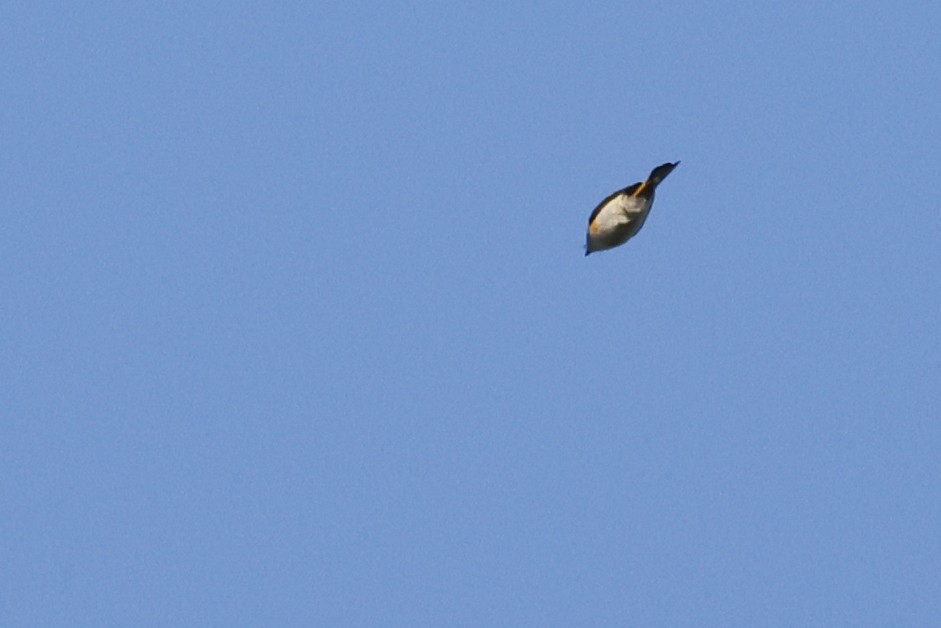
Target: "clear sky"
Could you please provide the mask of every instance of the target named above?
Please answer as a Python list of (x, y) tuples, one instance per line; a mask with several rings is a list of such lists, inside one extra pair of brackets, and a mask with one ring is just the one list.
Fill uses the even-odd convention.
[[(6, 3), (0, 27), (0, 624), (4, 626), (939, 626), (941, 613), (941, 4), (864, 2), (600, 3)], [(654, 165), (678, 160), (642, 232), (622, 248), (583, 257), (586, 217), (606, 194), (643, 179)]]

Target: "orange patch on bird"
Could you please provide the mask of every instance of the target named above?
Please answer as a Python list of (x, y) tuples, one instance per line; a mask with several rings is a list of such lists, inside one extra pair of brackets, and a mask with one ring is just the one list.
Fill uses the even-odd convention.
[(647, 188), (648, 184), (647, 182), (642, 182), (638, 187), (631, 195), (633, 197), (637, 197)]

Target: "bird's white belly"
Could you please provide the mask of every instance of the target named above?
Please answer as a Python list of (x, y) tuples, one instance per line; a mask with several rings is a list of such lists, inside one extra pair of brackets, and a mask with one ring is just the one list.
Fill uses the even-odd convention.
[(626, 230), (633, 231), (627, 226), (635, 222), (642, 223), (646, 216), (649, 205), (646, 199), (632, 197), (624, 195), (620, 195), (605, 205), (596, 217), (592, 226), (592, 231), (595, 236), (603, 237)]

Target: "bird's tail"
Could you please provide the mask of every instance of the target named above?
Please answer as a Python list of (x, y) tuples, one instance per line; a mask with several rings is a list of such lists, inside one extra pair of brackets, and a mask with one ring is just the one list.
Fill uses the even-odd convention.
[(646, 187), (655, 188), (661, 181), (667, 177), (680, 162), (671, 163), (667, 162), (653, 169), (650, 174), (646, 182)]

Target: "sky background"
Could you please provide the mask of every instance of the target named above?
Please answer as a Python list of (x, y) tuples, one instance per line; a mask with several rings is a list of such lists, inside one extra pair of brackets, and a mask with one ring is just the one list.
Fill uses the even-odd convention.
[[(5, 3), (0, 28), (0, 620), (3, 626), (939, 626), (941, 614), (941, 6), (936, 2), (732, 2), (721, 5), (665, 3)], [(623, 248), (583, 257), (586, 217), (607, 193), (643, 179), (654, 165), (678, 160), (642, 232)]]

